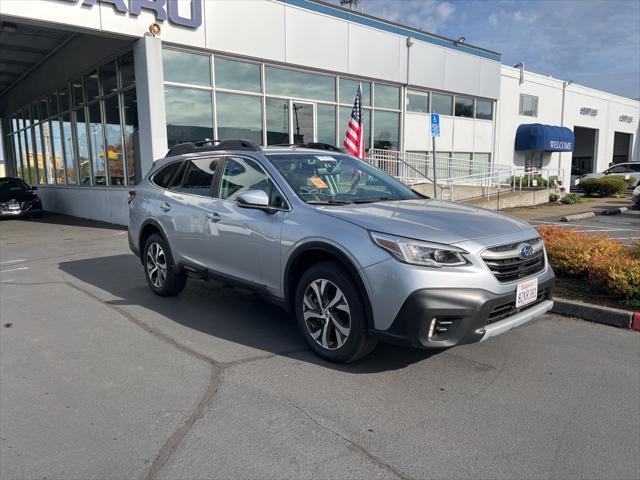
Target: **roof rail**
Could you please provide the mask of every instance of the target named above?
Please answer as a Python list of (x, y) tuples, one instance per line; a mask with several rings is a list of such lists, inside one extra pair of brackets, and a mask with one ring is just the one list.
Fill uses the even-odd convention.
[(268, 146), (275, 147), (293, 147), (310, 149), (323, 150), (333, 151), (338, 152), (342, 152), (342, 150), (335, 146), (327, 143), (315, 142), (303, 143), (305, 144), (297, 143), (292, 143), (272, 144)]
[(240, 139), (230, 139), (226, 140), (205, 140), (198, 142), (189, 142), (178, 144), (169, 149), (165, 157), (175, 156), (190, 153), (223, 150), (234, 150), (257, 151), (261, 150), (256, 144), (248, 140)]

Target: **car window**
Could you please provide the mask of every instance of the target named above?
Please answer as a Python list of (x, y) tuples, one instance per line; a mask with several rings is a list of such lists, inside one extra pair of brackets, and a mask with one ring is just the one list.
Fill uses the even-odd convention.
[(627, 171), (627, 167), (623, 165), (618, 165), (620, 166), (615, 166), (609, 169), (606, 173), (609, 174), (613, 174), (626, 173)]
[[(173, 162), (158, 171), (153, 177), (153, 183), (160, 187), (165, 188), (170, 188), (172, 180), (175, 182), (174, 178), (177, 176), (176, 173), (182, 164), (182, 162)], [(178, 178), (178, 183), (180, 180)]]
[(30, 188), (25, 182), (20, 179), (14, 178), (4, 178), (0, 180), (0, 192), (19, 191), (29, 190)]
[(640, 172), (640, 162), (637, 164), (626, 165), (628, 166), (629, 171), (634, 172)]
[(219, 197), (224, 200), (235, 201), (239, 193), (251, 190), (263, 190), (270, 197), (270, 206), (277, 208), (287, 208), (286, 202), (282, 195), (271, 179), (256, 161), (245, 157), (227, 157), (221, 177)]
[(215, 159), (209, 158), (200, 158), (187, 161), (185, 171), (182, 180), (180, 191), (189, 194), (204, 196), (211, 196), (211, 187), (217, 163)]

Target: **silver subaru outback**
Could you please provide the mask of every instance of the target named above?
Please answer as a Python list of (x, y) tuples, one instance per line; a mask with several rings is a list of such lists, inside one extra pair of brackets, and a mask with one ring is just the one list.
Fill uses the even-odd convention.
[(554, 274), (547, 261), (544, 245), (536, 231), (527, 223), (507, 215), (467, 205), (429, 199), (371, 165), (328, 146), (259, 147), (245, 140), (229, 140), (218, 143), (180, 144), (169, 151), (167, 158), (157, 161), (144, 180), (129, 195), (129, 240), (132, 251), (140, 257), (150, 289), (160, 296), (176, 295), (183, 290), (188, 276), (216, 279), (250, 288), (294, 314), (306, 342), (320, 356), (333, 362), (351, 362), (368, 354), (379, 340), (423, 348), (442, 348), (482, 341), (532, 320), (551, 309)]

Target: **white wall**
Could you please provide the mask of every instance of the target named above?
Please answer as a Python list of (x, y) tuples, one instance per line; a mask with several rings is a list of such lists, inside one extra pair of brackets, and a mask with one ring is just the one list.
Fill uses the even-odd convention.
[(123, 188), (92, 188), (72, 186), (56, 186), (38, 185), (38, 194), (41, 198), (46, 211), (59, 213), (121, 225), (128, 225), (128, 190)]
[[(558, 126), (562, 125), (573, 130), (574, 126), (598, 129), (598, 146), (596, 154), (596, 171), (602, 171), (612, 160), (613, 152), (614, 131), (634, 134), (632, 160), (640, 161), (640, 153), (638, 145), (640, 110), (640, 102), (574, 84), (566, 86), (564, 117), (562, 124), (562, 97), (563, 81), (553, 78), (529, 72), (525, 72), (523, 85), (519, 83), (520, 73), (518, 69), (502, 65), (502, 69), (497, 121), (496, 162), (523, 167), (525, 160), (525, 152), (515, 152), (515, 134), (519, 124), (539, 123)], [(545, 155), (543, 167), (557, 168), (560, 162), (567, 185), (570, 175), (572, 153), (566, 152)], [(538, 117), (519, 116), (519, 97), (521, 93), (538, 97)], [(581, 115), (579, 110), (583, 107), (597, 108), (599, 114), (595, 117)], [(621, 114), (634, 117), (631, 124), (618, 121)]]

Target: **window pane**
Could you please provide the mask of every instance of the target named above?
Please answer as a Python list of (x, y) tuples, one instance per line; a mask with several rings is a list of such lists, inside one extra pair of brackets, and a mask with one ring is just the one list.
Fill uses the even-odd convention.
[(265, 67), (265, 74), (266, 90), (268, 94), (329, 101), (335, 101), (335, 78), (331, 76), (321, 75), (272, 67)]
[[(338, 147), (342, 148), (342, 144), (345, 139), (348, 124), (350, 120), (351, 116), (352, 107), (339, 107), (339, 114), (340, 115), (339, 122), (340, 128), (338, 132)], [(370, 136), (371, 132), (371, 109), (363, 109), (363, 120), (365, 135), (365, 149), (371, 148), (371, 140)]]
[(72, 83), (73, 99), (73, 103), (74, 107), (78, 107), (85, 102), (83, 93), (82, 78), (77, 78)]
[(31, 105), (31, 108), (33, 123), (37, 123), (40, 121), (39, 104), (40, 103), (35, 103)]
[(52, 150), (52, 142), (51, 125), (49, 121), (46, 121), (42, 123), (41, 127), (43, 139), (43, 150), (45, 154), (44, 161), (46, 173), (46, 182), (49, 184), (53, 184), (55, 181), (54, 166), (54, 156)]
[(462, 117), (473, 117), (473, 102), (474, 102), (472, 98), (462, 97), (456, 96), (455, 101), (455, 115)]
[(477, 152), (473, 154), (473, 157), (474, 161), (482, 162), (485, 163), (489, 163), (491, 154), (489, 153), (477, 153)]
[(45, 155), (43, 148), (41, 136), (41, 129), (39, 124), (34, 127), (35, 143), (35, 156), (36, 158), (35, 163), (37, 167), (37, 171), (38, 181), (39, 184), (46, 184), (46, 172), (45, 165), (44, 161)]
[(85, 77), (86, 98), (87, 102), (99, 97), (98, 80), (98, 75), (97, 71), (93, 71)]
[(188, 162), (185, 173), (183, 178), (181, 191), (194, 195), (209, 196), (211, 192), (211, 185), (217, 163), (215, 159), (209, 158), (200, 158), (202, 159), (191, 160)]
[(48, 118), (49, 117), (48, 108), (48, 102), (47, 98), (45, 98), (40, 100), (40, 113), (43, 120)]
[(374, 87), (375, 96), (374, 103), (376, 108), (387, 108), (400, 109), (400, 89), (397, 87), (376, 83)]
[(24, 124), (25, 128), (30, 126), (32, 122), (31, 121), (31, 113), (29, 108), (24, 108), (23, 111)]
[(165, 188), (169, 187), (172, 179), (173, 179), (175, 184), (175, 179), (177, 170), (182, 166), (182, 162), (175, 162), (168, 165), (163, 168), (153, 176), (153, 183), (160, 187)]
[(106, 178), (106, 168), (104, 142), (103, 140), (100, 107), (100, 103), (94, 103), (89, 108), (89, 138), (91, 146), (92, 156), (92, 164), (94, 179), (94, 185), (106, 186)]
[(211, 86), (210, 67), (210, 56), (164, 49), (162, 53), (163, 59), (164, 80), (171, 82), (181, 83), (205, 86)]
[(105, 134), (107, 149), (109, 180), (109, 185), (125, 185), (125, 178), (122, 143), (121, 134), (122, 134), (120, 121), (118, 96), (113, 96), (104, 101), (105, 117)]
[(102, 95), (107, 95), (117, 90), (117, 86), (116, 71), (115, 60), (99, 68), (100, 74), (100, 79)]
[(28, 128), (24, 130), (25, 138), (25, 142), (27, 157), (27, 162), (29, 170), (29, 183), (34, 186), (37, 182), (35, 163), (35, 156), (33, 148), (32, 137), (32, 128)]
[(289, 144), (289, 129), (288, 100), (280, 99), (266, 98), (266, 116), (267, 138), (267, 144)]
[(407, 90), (407, 110), (413, 112), (429, 113), (428, 98), (428, 92), (426, 92)]
[(261, 98), (257, 97), (225, 93), (216, 93), (216, 103), (218, 135), (219, 139), (226, 139), (237, 138), (249, 140), (257, 144), (262, 144), (262, 111)]
[(374, 148), (389, 149), (399, 150), (399, 127), (400, 115), (397, 113), (391, 112), (375, 111)]
[(54, 164), (55, 166), (55, 176), (57, 184), (64, 184), (66, 183), (64, 166), (62, 144), (61, 128), (59, 118), (54, 118), (51, 122), (53, 155), (55, 160)]
[(448, 95), (441, 94), (435, 93), (431, 93), (431, 100), (432, 103), (431, 108), (431, 112), (443, 115), (452, 115), (452, 96)]
[(91, 185), (91, 164), (87, 133), (87, 128), (84, 108), (81, 108), (75, 111), (76, 121), (76, 135), (79, 160), (78, 164), (79, 172), (80, 185)]
[[(361, 81), (342, 78), (340, 78), (340, 103), (343, 103), (353, 105), (354, 103), (358, 85)], [(371, 83), (369, 82), (362, 81), (362, 89), (363, 105), (370, 106), (371, 104)]]
[(255, 92), (261, 92), (260, 65), (215, 57), (215, 77), (216, 87)]
[(317, 104), (317, 141), (321, 143), (326, 143), (331, 145), (335, 145), (336, 139), (336, 111), (334, 106), (329, 105)]
[(70, 107), (70, 96), (68, 87), (65, 86), (59, 90), (59, 94), (60, 112), (68, 111)]
[(71, 125), (71, 120), (69, 112), (62, 115), (64, 154), (67, 179), (67, 184), (77, 184), (77, 172), (75, 155), (73, 147), (73, 137)]
[(521, 94), (520, 97), (520, 103), (519, 114), (526, 116), (537, 117), (538, 103), (538, 97), (529, 95)]
[(186, 142), (194, 142), (213, 139), (212, 111), (211, 92), (207, 91), (165, 86), (165, 97), (168, 143), (169, 147)]
[(484, 100), (476, 100), (476, 118), (483, 119), (492, 120), (493, 116), (493, 102)]
[(139, 148), (139, 129), (137, 105), (136, 94), (135, 90), (130, 90), (123, 95), (124, 121), (124, 130), (125, 156), (127, 164), (128, 185), (135, 185), (137, 182), (137, 174), (140, 155)]
[(251, 190), (261, 190), (265, 192), (270, 199), (270, 205), (277, 208), (283, 208), (287, 205), (279, 192), (274, 186), (270, 178), (264, 171), (258, 163), (251, 159), (240, 157), (232, 157), (226, 160), (221, 180), (219, 197), (226, 200), (235, 201), (238, 194)]
[(16, 133), (13, 136), (14, 153), (14, 157), (16, 165), (16, 175), (20, 178), (25, 178), (26, 176), (23, 170), (22, 161), (20, 139), (20, 135)]
[(125, 88), (131, 85), (135, 84), (135, 78), (133, 52), (129, 52), (119, 58), (118, 61), (119, 72), (121, 83), (121, 87)]

